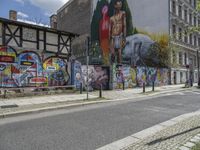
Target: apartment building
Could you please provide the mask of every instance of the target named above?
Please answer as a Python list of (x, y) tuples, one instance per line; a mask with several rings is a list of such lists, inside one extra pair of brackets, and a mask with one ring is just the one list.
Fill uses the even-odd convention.
[(188, 79), (193, 79), (193, 81), (197, 82), (198, 78), (198, 60), (197, 51), (199, 50), (200, 42), (200, 36), (199, 32), (191, 31), (191, 28), (200, 27), (200, 15), (198, 11), (196, 9), (197, 4), (197, 0), (170, 0), (170, 34), (172, 38), (170, 42), (170, 44), (177, 46), (177, 50), (173, 52), (172, 57), (172, 63), (177, 64), (176, 67), (172, 68), (172, 80), (174, 84), (178, 83), (182, 83), (186, 81)]

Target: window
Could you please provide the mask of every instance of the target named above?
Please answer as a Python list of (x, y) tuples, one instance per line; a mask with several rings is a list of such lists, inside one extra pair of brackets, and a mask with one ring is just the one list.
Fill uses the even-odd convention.
[(192, 5), (192, 0), (189, 0), (190, 5)]
[(194, 8), (198, 7), (197, 6), (197, 4), (196, 0), (194, 0)]
[(173, 56), (172, 55), (173, 60), (173, 64), (174, 63), (178, 62), (176, 60), (176, 54), (174, 50), (172, 54)]
[(179, 52), (179, 63), (181, 66), (183, 62), (182, 61), (182, 52)]
[(198, 26), (200, 26), (200, 19), (198, 19)]
[(173, 0), (172, 3), (172, 11), (175, 15), (176, 13), (176, 2)]
[(179, 28), (179, 40), (182, 41), (182, 28)]
[(194, 57), (194, 65), (196, 68), (197, 64), (197, 60), (195, 55)]
[(186, 8), (184, 11), (184, 19), (187, 23), (188, 19), (188, 12)]
[(182, 7), (183, 6), (179, 5), (178, 14), (181, 19), (182, 17)]
[(197, 26), (197, 19), (198, 18), (194, 17), (194, 26)]
[(176, 25), (173, 25), (172, 28), (172, 33), (174, 38), (176, 38)]
[(197, 38), (198, 37), (194, 36), (194, 46), (197, 46)]
[(184, 42), (187, 43), (188, 43), (188, 36), (187, 31), (185, 31), (184, 36)]
[(184, 53), (184, 62), (186, 66), (187, 64), (187, 53)]
[(198, 38), (198, 46), (200, 46), (200, 38)]
[(192, 14), (190, 12), (189, 17), (189, 22), (192, 26)]
[(189, 35), (190, 39), (190, 43), (192, 46), (193, 42), (193, 39), (192, 34)]

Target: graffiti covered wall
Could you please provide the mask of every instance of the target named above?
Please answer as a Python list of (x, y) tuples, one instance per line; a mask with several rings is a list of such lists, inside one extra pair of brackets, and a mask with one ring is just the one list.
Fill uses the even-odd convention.
[[(108, 67), (96, 66), (89, 66), (88, 73), (89, 74), (88, 79), (88, 86), (90, 91), (95, 90), (101, 89), (100, 88), (102, 84), (102, 89), (107, 90), (109, 89), (109, 69)], [(83, 85), (86, 89), (87, 85), (87, 66), (82, 66), (82, 79)]]
[(144, 82), (147, 86), (151, 86), (153, 83), (154, 82), (156, 86), (160, 86), (167, 85), (169, 82), (169, 70), (165, 68), (160, 68), (144, 67), (140, 67), (134, 68), (129, 66), (123, 65), (114, 65), (113, 68), (113, 88), (116, 89), (122, 89), (123, 87), (123, 81), (124, 83), (125, 88), (133, 88), (137, 86), (142, 86)]
[(42, 53), (34, 51), (22, 50), (16, 50), (10, 47), (2, 47), (4, 46), (0, 47), (0, 87), (22, 87), (43, 86), (61, 86), (66, 85), (70, 83), (70, 72), (68, 67), (68, 63), (65, 59), (54, 56), (54, 54), (46, 53)]

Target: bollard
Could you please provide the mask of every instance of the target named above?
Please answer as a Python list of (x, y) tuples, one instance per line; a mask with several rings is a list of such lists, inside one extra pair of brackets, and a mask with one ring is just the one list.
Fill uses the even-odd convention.
[(83, 87), (81, 82), (80, 84), (80, 94), (84, 93), (83, 92)]
[(143, 83), (143, 93), (145, 93), (145, 83)]
[(123, 90), (125, 90), (125, 82), (123, 80)]
[(4, 90), (4, 98), (6, 98), (6, 96), (7, 90)]
[(155, 91), (155, 82), (153, 80), (152, 87), (152, 91)]
[(102, 98), (102, 84), (100, 85), (99, 94), (99, 98)]

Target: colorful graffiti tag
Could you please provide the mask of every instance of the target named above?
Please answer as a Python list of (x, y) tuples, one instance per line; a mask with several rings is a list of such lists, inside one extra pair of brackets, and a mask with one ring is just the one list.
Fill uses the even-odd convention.
[[(104, 90), (108, 90), (109, 88), (109, 68), (100, 66), (89, 66), (88, 73), (89, 74), (88, 77), (88, 86), (90, 91), (100, 89), (101, 85)], [(82, 66), (82, 70), (83, 86), (86, 87), (87, 87), (87, 68), (86, 66)]]
[(68, 71), (67, 67), (67, 63), (64, 59), (56, 57), (51, 54), (47, 54), (37, 53), (34, 51), (20, 50), (16, 50), (10, 47), (1, 47), (0, 50), (0, 83), (0, 87), (19, 87), (40, 86), (56, 86), (67, 85), (70, 77)]

